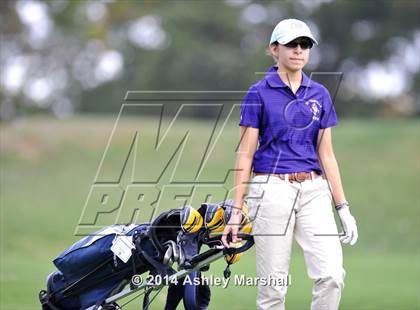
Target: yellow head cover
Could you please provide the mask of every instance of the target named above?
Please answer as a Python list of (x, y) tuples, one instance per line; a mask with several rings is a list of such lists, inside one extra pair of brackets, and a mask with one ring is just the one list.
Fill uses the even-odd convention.
[(180, 215), (181, 217), (181, 226), (184, 231), (190, 233), (194, 233), (198, 231), (203, 225), (203, 219), (200, 213), (191, 206), (189, 205), (185, 205), (181, 211)]
[(225, 211), (223, 207), (219, 204), (216, 205), (208, 204), (206, 209), (205, 216), (205, 227), (211, 232), (223, 232), (224, 228), (225, 228), (224, 215)]

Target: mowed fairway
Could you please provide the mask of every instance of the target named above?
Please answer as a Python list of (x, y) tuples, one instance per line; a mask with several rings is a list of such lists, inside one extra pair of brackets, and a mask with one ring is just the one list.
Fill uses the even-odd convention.
[[(45, 276), (55, 269), (51, 261), (64, 249), (80, 238), (74, 234), (115, 121), (111, 118), (81, 117), (60, 121), (55, 119), (34, 117), (11, 124), (1, 124), (1, 192), (1, 288), (0, 301), (1, 309), (40, 309), (36, 295), (45, 285)], [(419, 265), (419, 155), (419, 120), (383, 120), (367, 119), (363, 120), (343, 120), (333, 131), (335, 150), (340, 166), (346, 193), (359, 226), (359, 241), (355, 247), (344, 246), (345, 266), (347, 273), (341, 309), (419, 309), (420, 276)], [(137, 173), (151, 174), (162, 170), (161, 163), (166, 154), (142, 152), (141, 145), (155, 146), (156, 119), (139, 118), (121, 119), (103, 167), (110, 174), (121, 170), (121, 159), (126, 156), (136, 130), (139, 130), (140, 142), (137, 154), (143, 161), (136, 168)], [(191, 133), (179, 163), (179, 177), (188, 178), (191, 174), (187, 166), (193, 167), (203, 157), (199, 151), (205, 135), (213, 125), (203, 120), (183, 120), (182, 126), (175, 127), (165, 145), (169, 149), (176, 149), (188, 129)], [(233, 168), (236, 145), (238, 141), (238, 126), (233, 122), (227, 124), (203, 173), (203, 181), (226, 175), (226, 171)], [(291, 283), (287, 299), (287, 309), (309, 309), (312, 282), (307, 277), (302, 252), (295, 243), (291, 269)], [(228, 288), (212, 287), (211, 309), (255, 309), (256, 286), (236, 286), (231, 283)], [(255, 253), (253, 248), (232, 268), (232, 277), (236, 274), (255, 275)], [(183, 204), (181, 199), (177, 204), (164, 195), (161, 200), (159, 212)], [(225, 265), (222, 260), (212, 265), (207, 275), (213, 274), (222, 277)], [(151, 309), (163, 309), (165, 295), (161, 293)], [(102, 224), (111, 224), (115, 214), (99, 218)], [(221, 187), (229, 190), (232, 185), (232, 173), (228, 173), (226, 183)], [(137, 300), (123, 309), (139, 309), (141, 303)], [(171, 173), (164, 173), (158, 185), (163, 186)], [(134, 208), (129, 205), (121, 214), (127, 217)], [(135, 169), (129, 161), (124, 175)], [(140, 212), (137, 222), (147, 218)], [(215, 140), (220, 128), (218, 124), (215, 129)], [(199, 197), (191, 202), (196, 208)], [(130, 179), (126, 178), (123, 184), (130, 184)], [(173, 162), (166, 171), (172, 172)], [(214, 200), (219, 199), (216, 192)]]

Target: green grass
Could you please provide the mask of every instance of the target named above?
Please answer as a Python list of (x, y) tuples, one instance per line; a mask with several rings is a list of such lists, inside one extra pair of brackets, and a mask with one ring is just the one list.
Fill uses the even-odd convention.
[[(0, 193), (1, 213), (1, 265), (0, 309), (39, 309), (37, 294), (44, 285), (46, 275), (54, 269), (51, 260), (61, 251), (79, 238), (73, 235), (114, 124), (114, 118), (81, 117), (65, 121), (43, 118), (32, 118), (13, 124), (2, 124), (0, 128), (1, 138), (1, 189)], [(341, 309), (419, 309), (419, 138), (419, 120), (343, 120), (333, 132), (335, 151), (339, 162), (346, 193), (358, 222), (360, 239), (356, 247), (345, 247), (345, 266), (347, 274)], [(119, 171), (135, 131), (140, 126), (140, 146), (154, 145), (153, 124), (153, 119), (129, 118), (122, 121), (106, 158), (103, 175), (112, 176)], [(203, 142), (203, 135), (209, 132), (209, 124), (197, 121), (184, 121), (181, 128), (175, 128), (167, 146), (168, 150), (176, 146), (174, 140), (183, 136), (185, 128), (192, 130), (181, 163), (178, 177), (181, 181), (191, 176), (200, 157), (198, 152)], [(217, 146), (200, 178), (201, 182), (218, 178), (234, 165), (234, 148), (231, 143), (237, 141), (238, 129), (235, 123), (229, 123), (218, 141)], [(309, 309), (312, 282), (307, 278), (301, 250), (296, 245), (291, 268), (292, 283), (287, 298), (288, 309)], [(213, 287), (211, 309), (255, 309), (256, 287), (231, 287), (227, 289)], [(150, 151), (137, 154), (135, 179), (154, 174), (165, 157), (163, 153), (155, 154)], [(252, 249), (237, 265), (232, 266), (232, 273), (255, 274), (255, 257)], [(175, 201), (167, 194), (160, 202), (160, 209), (181, 206), (182, 200)], [(223, 198), (223, 188), (230, 189), (232, 182), (231, 172), (225, 185), (214, 190), (214, 201)], [(224, 263), (220, 261), (210, 267), (212, 273), (222, 277)], [(121, 184), (129, 184), (133, 163), (129, 161)], [(191, 202), (195, 207), (202, 198), (202, 193), (198, 190)], [(116, 214), (99, 218), (102, 225), (109, 224)], [(166, 185), (171, 173), (163, 175), (158, 185)], [(163, 293), (153, 309), (161, 309), (164, 299)], [(168, 173), (173, 168), (173, 164), (168, 167)]]

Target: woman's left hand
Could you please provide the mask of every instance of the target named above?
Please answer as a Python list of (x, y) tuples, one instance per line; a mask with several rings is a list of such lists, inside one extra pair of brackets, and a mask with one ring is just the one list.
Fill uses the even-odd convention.
[(348, 243), (353, 246), (356, 242), (358, 238), (358, 232), (355, 218), (351, 215), (350, 211), (348, 206), (346, 206), (338, 210), (338, 214), (342, 223), (344, 230), (344, 235), (340, 237), (340, 241), (346, 244)]

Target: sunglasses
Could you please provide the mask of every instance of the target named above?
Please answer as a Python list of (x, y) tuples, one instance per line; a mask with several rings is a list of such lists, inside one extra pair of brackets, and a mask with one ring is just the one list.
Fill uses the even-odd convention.
[(309, 49), (313, 47), (313, 44), (311, 40), (307, 39), (296, 39), (284, 45), (285, 46), (289, 48), (295, 48), (299, 45), (303, 50)]

